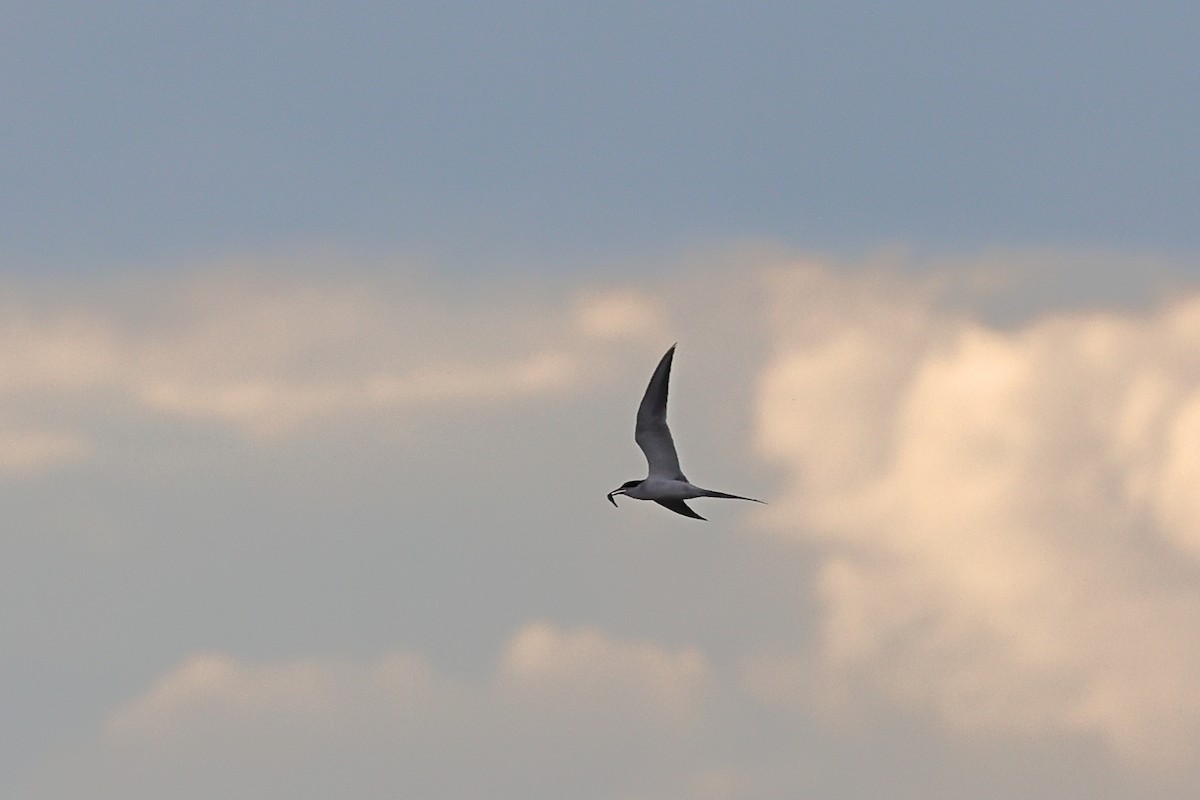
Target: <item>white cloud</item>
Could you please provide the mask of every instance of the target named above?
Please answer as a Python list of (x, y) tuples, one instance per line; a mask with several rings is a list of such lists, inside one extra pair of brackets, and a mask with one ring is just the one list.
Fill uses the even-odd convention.
[(705, 659), (695, 648), (672, 650), (648, 641), (626, 641), (594, 627), (567, 629), (536, 621), (517, 631), (505, 646), (492, 678), (476, 686), (456, 685), (417, 656), (396, 652), (372, 661), (306, 660), (261, 664), (247, 663), (222, 653), (202, 653), (191, 656), (160, 679), (148, 691), (111, 715), (105, 730), (112, 741), (158, 745), (185, 731), (204, 729), (217, 739), (240, 732), (247, 724), (270, 720), (282, 727), (351, 717), (367, 706), (386, 707), (397, 716), (422, 708), (437, 715), (468, 694), (479, 709), (503, 707), (516, 714), (598, 720), (633, 728), (682, 729), (696, 725), (715, 682)]
[[(587, 385), (608, 362), (595, 357), (627, 325), (639, 331), (659, 323), (652, 303), (641, 295), (590, 295), (576, 307), (541, 295), (450, 304), (431, 292), (380, 280), (352, 279), (334, 286), (312, 276), (287, 281), (225, 275), (160, 285), (136, 294), (109, 296), (95, 302), (46, 304), (37, 313), (19, 308), (19, 289), (10, 293), (11, 316), (0, 330), (0, 425), (13, 429), (76, 430), (76, 441), (102, 441), (95, 433), (119, 414), (219, 424), (256, 436), (288, 435), (309, 424), (456, 406), (470, 407), (565, 394)], [(2, 472), (49, 468), (96, 450), (68, 446), (61, 436), (58, 445), (24, 446), (0, 466)]]
[(108, 717), (100, 744), (85, 757), (63, 765), (34, 792), (48, 795), (85, 785), (97, 797), (138, 796), (153, 792), (174, 796), (253, 795), (256, 786), (277, 785), (306, 797), (330, 781), (343, 786), (368, 763), (371, 780), (367, 796), (387, 796), (410, 791), (468, 797), (486, 789), (493, 796), (548, 796), (551, 786), (589, 786), (589, 796), (604, 796), (637, 786), (648, 777), (669, 774), (706, 716), (714, 679), (705, 658), (692, 648), (668, 648), (649, 641), (626, 640), (594, 627), (566, 628), (534, 621), (512, 635), (490, 673), (472, 681), (443, 675), (420, 656), (396, 651), (373, 659), (308, 659), (254, 663), (222, 653), (199, 653), (189, 657)]
[[(505, 404), (573, 437), (603, 462), (610, 438), (595, 439), (596, 427), (555, 416), (554, 401), (569, 395), (628, 436), (632, 405), (662, 346), (682, 340), (672, 421), (697, 479), (734, 491), (767, 476), (743, 448), (750, 421), (743, 412), (758, 377), (757, 445), (782, 487), (746, 517), (804, 541), (818, 558), (819, 637), (811, 650), (795, 645), (808, 622), (783, 613), (736, 636), (704, 628), (712, 642), (757, 642), (745, 662), (744, 686), (769, 706), (812, 706), (814, 695), (838, 711), (886, 702), (946, 727), (1027, 741), (1033, 736), (1100, 739), (1129, 762), (1179, 761), (1200, 742), (1200, 710), (1189, 689), (1200, 676), (1199, 581), (1200, 461), (1192, 444), (1200, 437), (1200, 300), (1183, 297), (1141, 313), (1059, 313), (1003, 328), (988, 324), (937, 281), (884, 272), (842, 273), (818, 263), (777, 266), (748, 263), (757, 279), (728, 283), (720, 273), (625, 290), (542, 296), (535, 291), (451, 303), (428, 291), (368, 282), (337, 288), (312, 279), (246, 287), (225, 279), (155, 292), (129, 305), (23, 316), (0, 363), (0, 425), (10, 432), (0, 476), (33, 475), (112, 448), (112, 430), (171, 437), (174, 427), (228, 427), (255, 448), (366, 420), (368, 432)], [(110, 717), (97, 758), (113, 797), (159, 764), (145, 794), (168, 797), (190, 780), (196, 796), (268, 794), (279, 775), (294, 776), (300, 795), (322, 796), (316, 775), (374, 775), (383, 783), (361, 796), (429, 795), (478, 796), (489, 780), (524, 797), (532, 776), (596, 786), (595, 796), (755, 796), (806, 781), (714, 732), (729, 720), (755, 731), (760, 720), (721, 684), (699, 651), (621, 639), (603, 630), (535, 623), (514, 634), (484, 678), (454, 678), (407, 652), (366, 659), (249, 662), (222, 653), (195, 654)], [(781, 727), (810, 730), (818, 718), (803, 712)], [(614, 443), (612, 459), (638, 457), (631, 440)], [(619, 407), (603, 394), (619, 384), (634, 393)], [(614, 778), (604, 760), (643, 765)], [(214, 783), (208, 765), (229, 765), (227, 783)], [(512, 436), (484, 418), (490, 443)], [(466, 436), (437, 451), (459, 459)], [(739, 652), (708, 653), (734, 663)]]
[(152, 410), (228, 422), (258, 434), (279, 434), (310, 420), (342, 414), (458, 402), (495, 402), (523, 396), (566, 391), (576, 382), (578, 369), (571, 357), (560, 352), (547, 351), (502, 364), (421, 366), (406, 373), (382, 372), (346, 380), (230, 380), (205, 383), (174, 382), (167, 380), (147, 380), (137, 392), (138, 401)]
[(665, 785), (620, 795), (618, 800), (734, 800), (741, 798), (773, 797), (781, 795), (780, 787), (772, 786), (772, 781), (764, 776), (727, 768), (706, 768), (679, 777)]
[(410, 714), (445, 701), (446, 690), (425, 661), (404, 653), (392, 653), (366, 664), (343, 660), (305, 660), (264, 664), (245, 663), (221, 652), (192, 655), (154, 684), (146, 693), (112, 714), (105, 727), (106, 739), (114, 746), (135, 749), (165, 747), (182, 740), (196, 747), (234, 740), (239, 747), (249, 746), (258, 735), (338, 736), (338, 728), (352, 722), (351, 716), (386, 706), (390, 715)]
[(614, 639), (596, 628), (565, 630), (539, 623), (527, 626), (507, 644), (500, 666), (500, 682), (504, 692), (556, 713), (582, 714), (629, 719), (660, 728), (694, 727), (703, 709), (703, 701), (714, 688), (714, 679), (704, 657), (693, 648), (670, 651), (650, 642), (628, 642)]
[(778, 274), (772, 320), (780, 346), (761, 383), (759, 441), (762, 452), (787, 469), (789, 489), (769, 510), (776, 529), (820, 542), (825, 554), (816, 589), (825, 608), (819, 653), (788, 659), (761, 654), (748, 662), (747, 682), (770, 703), (813, 694), (845, 699), (872, 694), (915, 709), (931, 708), (951, 727), (998, 732), (1098, 734), (1118, 753), (1140, 763), (1181, 761), (1200, 744), (1200, 701), (1188, 687), (1200, 680), (1200, 536), (1200, 456), (1200, 297), (1175, 300), (1147, 314), (1085, 313), (1050, 315), (1004, 332), (940, 308), (930, 292), (897, 290), (894, 280), (877, 276), (842, 279), (812, 269)]
[(94, 448), (89, 441), (75, 434), (61, 432), (0, 430), (0, 477), (16, 477), (31, 476), (80, 461), (88, 457)]
[(40, 390), (70, 391), (105, 383), (119, 367), (122, 356), (119, 345), (108, 325), (93, 316), (77, 313), (67, 313), (47, 318), (9, 310), (11, 316), (0, 327), (0, 396)]
[(628, 340), (655, 340), (665, 338), (667, 326), (663, 310), (655, 298), (645, 293), (626, 289), (601, 293), (590, 293), (581, 298), (576, 309), (577, 327), (585, 334), (601, 339)]

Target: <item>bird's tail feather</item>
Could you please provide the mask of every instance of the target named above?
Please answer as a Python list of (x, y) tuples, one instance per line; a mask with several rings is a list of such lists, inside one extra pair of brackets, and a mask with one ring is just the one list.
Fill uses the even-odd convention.
[(750, 501), (765, 504), (765, 501), (760, 500), (753, 498), (741, 496), (710, 490), (704, 490), (705, 494), (703, 495), (706, 497), (730, 499), (737, 499)]

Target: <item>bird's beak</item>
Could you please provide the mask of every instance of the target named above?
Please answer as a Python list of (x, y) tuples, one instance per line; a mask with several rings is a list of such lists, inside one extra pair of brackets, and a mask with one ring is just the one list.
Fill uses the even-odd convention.
[(607, 494), (607, 499), (615, 506), (613, 507), (618, 507), (617, 503), (615, 502), (614, 495), (619, 494), (624, 494), (626, 490), (619, 488), (612, 491)]

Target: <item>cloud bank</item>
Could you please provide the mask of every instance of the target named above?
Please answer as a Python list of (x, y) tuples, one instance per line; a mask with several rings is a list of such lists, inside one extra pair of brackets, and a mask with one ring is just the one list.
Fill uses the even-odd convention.
[(898, 285), (894, 276), (842, 278), (811, 269), (776, 273), (771, 318), (777, 350), (761, 381), (758, 440), (762, 452), (786, 470), (788, 485), (771, 510), (774, 529), (818, 544), (824, 554), (816, 589), (824, 608), (820, 640), (815, 652), (751, 660), (751, 681), (770, 703), (822, 696), (853, 704), (865, 696), (933, 713), (951, 728), (1009, 734), (1097, 735), (1117, 754), (1136, 763), (1183, 763), (1200, 743), (1200, 700), (1188, 688), (1200, 681), (1200, 550), (1200, 335), (1200, 296), (1175, 297), (1148, 311), (1049, 313), (1008, 330), (989, 327), (966, 309), (945, 310), (934, 289)]
[(695, 650), (621, 638), (594, 627), (566, 628), (538, 620), (512, 634), (490, 672), (474, 680), (449, 676), (416, 654), (396, 651), (371, 659), (311, 659), (250, 663), (220, 651), (192, 654), (107, 718), (102, 743), (89, 757), (104, 767), (46, 780), (45, 795), (85, 789), (93, 797), (149, 796), (202, 797), (224, 792), (246, 797), (254, 791), (286, 791), (289, 796), (314, 797), (334, 788), (353, 788), (363, 796), (395, 796), (395, 792), (460, 796), (543, 794), (554, 786), (589, 797), (613, 796), (664, 770), (683, 769), (687, 747), (706, 723), (715, 680), (707, 661)]
[(273, 437), (296, 432), (301, 426), (460, 406), (486, 406), (571, 392), (596, 381), (611, 362), (612, 349), (630, 336), (659, 335), (666, 326), (655, 300), (632, 290), (583, 292), (563, 305), (516, 300), (500, 307), (490, 300), (452, 304), (418, 283), (362, 278), (333, 283), (309, 276), (296, 280), (277, 275), (223, 273), (141, 294), (135, 299), (93, 307), (66, 303), (32, 311), (15, 302), (0, 332), (0, 420), (7, 429), (0, 459), (0, 478), (36, 474), (78, 462), (97, 451), (95, 431), (119, 415), (185, 421), (220, 425), (250, 436)]
[[(332, 657), (328, 633), (297, 655), (249, 658), (234, 647), (191, 648), (106, 718), (90, 747), (60, 762), (32, 796), (66, 796), (98, 785), (92, 796), (293, 796), (436, 794), (440, 796), (569, 796), (620, 797), (782, 797), (825, 792), (816, 740), (843, 719), (875, 721), (901, 719), (956, 754), (959, 742), (1074, 742), (1116, 775), (1185, 773), (1200, 741), (1200, 632), (1200, 450), (1200, 293), (1187, 289), (1130, 310), (1111, 303), (994, 311), (1031, 263), (1056, 264), (1046, 254), (977, 258), (919, 274), (880, 264), (847, 265), (758, 252), (629, 287), (526, 291), (452, 300), (416, 279), (207, 276), (115, 302), (17, 307), (0, 330), (0, 482), (15, 492), (81, 466), (119, 457), (128, 437), (165, 438), (186, 471), (188, 437), (224, 437), (205, 453), (204, 471), (294, 479), (269, 467), (237, 473), (238, 453), (279, 448), (285, 460), (325, 433), (357, 429), (349, 448), (379, 448), (384, 458), (327, 466), (317, 445), (303, 475), (320, 491), (336, 468), (356, 507), (381, 500), (357, 469), (405, 469), (428, 506), (421, 510), (387, 474), (388, 520), (360, 517), (375, 533), (420, 547), (501, 545), (513, 573), (535, 575), (547, 546), (578, 569), (608, 557), (605, 575), (651, 599), (693, 585), (694, 552), (727, 559), (695, 596), (757, 597), (795, 565), (779, 607), (754, 620), (697, 611), (684, 624), (666, 614), (573, 596), (574, 616), (560, 616), (561, 582), (488, 599), (524, 623), (471, 675), (399, 640), (376, 641), (377, 657)], [(622, 517), (581, 515), (578, 494), (611, 459), (641, 466), (629, 435), (634, 402), (655, 359), (680, 340), (671, 414), (688, 474), (714, 486), (765, 486), (769, 507), (736, 511), (685, 541), (650, 508), (622, 509)], [(442, 530), (445, 504), (466, 505), (439, 476), (458, 476), (467, 463), (487, 512), (454, 517), (480, 531)], [(295, 544), (290, 532), (264, 531), (251, 548), (216, 554), (213, 561), (277, 554)], [(431, 548), (450, 585), (479, 564)], [(416, 456), (385, 440), (388, 430), (427, 428)], [(756, 562), (764, 542), (785, 547), (792, 561)], [(329, 555), (321, 531), (309, 532), (311, 552)], [(308, 592), (280, 570), (275, 589)], [(432, 531), (392, 529), (391, 514)], [(375, 554), (405, 553), (363, 535)], [(531, 473), (544, 483), (515, 502)], [(629, 553), (661, 558), (631, 568)], [(349, 557), (339, 577), (358, 574)]]

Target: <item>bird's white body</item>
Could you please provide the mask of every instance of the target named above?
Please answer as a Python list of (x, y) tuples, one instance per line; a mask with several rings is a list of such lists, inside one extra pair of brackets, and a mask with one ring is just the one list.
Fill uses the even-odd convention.
[(705, 496), (707, 490), (698, 487), (685, 480), (669, 479), (654, 476), (650, 476), (637, 485), (626, 490), (623, 494), (636, 499), (649, 500), (684, 500)]
[(686, 505), (685, 500), (701, 497), (728, 498), (764, 502), (750, 498), (704, 489), (693, 484), (682, 473), (673, 439), (666, 420), (666, 413), (669, 378), (675, 346), (672, 346), (662, 358), (651, 378), (638, 410), (635, 431), (635, 440), (645, 455), (648, 463), (648, 477), (640, 481), (629, 481), (608, 494), (608, 499), (615, 505), (614, 495), (621, 494), (636, 499), (653, 501), (679, 514), (699, 519), (705, 519)]

